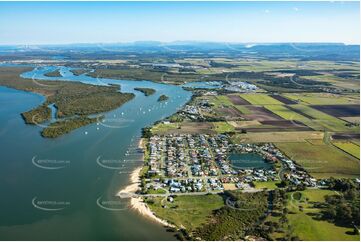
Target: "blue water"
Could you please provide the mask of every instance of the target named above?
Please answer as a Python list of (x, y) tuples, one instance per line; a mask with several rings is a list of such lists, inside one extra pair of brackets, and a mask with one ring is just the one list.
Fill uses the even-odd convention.
[[(147, 81), (131, 81), (93, 78), (85, 75), (75, 76), (65, 67), (61, 67), (62, 78), (44, 77), (44, 73), (54, 70), (59, 67), (40, 67), (21, 75), (25, 78), (71, 81), (79, 81), (84, 83), (100, 85), (119, 84), (122, 92), (130, 92), (135, 94), (135, 98), (122, 106), (105, 114), (105, 121), (83, 127), (56, 139), (45, 139), (40, 136), (41, 127), (25, 125), (19, 113), (32, 109), (45, 101), (45, 97), (36, 94), (0, 87), (0, 144), (1, 150), (0, 173), (0, 240), (173, 240), (174, 236), (161, 226), (141, 216), (127, 208), (128, 200), (122, 201), (117, 205), (124, 210), (110, 211), (97, 206), (97, 200), (115, 202), (120, 200), (113, 195), (129, 183), (129, 173), (142, 164), (138, 154), (134, 153), (142, 128), (174, 113), (191, 98), (191, 93), (178, 86), (160, 84)], [(45, 211), (34, 206), (34, 201), (54, 201), (66, 204), (60, 210)], [(125, 163), (121, 171), (102, 167), (97, 163), (100, 159), (122, 161), (126, 159), (133, 162)], [(42, 160), (62, 162), (59, 169), (45, 169), (35, 165)], [(147, 97), (142, 93), (134, 90), (135, 87), (148, 87), (156, 90), (155, 94)], [(156, 101), (162, 93), (169, 97), (166, 103)], [(44, 166), (54, 166), (48, 163)]]
[(232, 154), (228, 157), (232, 165), (235, 169), (272, 169), (273, 165), (273, 164), (270, 163), (265, 161), (261, 155), (254, 153), (244, 153), (240, 154)]

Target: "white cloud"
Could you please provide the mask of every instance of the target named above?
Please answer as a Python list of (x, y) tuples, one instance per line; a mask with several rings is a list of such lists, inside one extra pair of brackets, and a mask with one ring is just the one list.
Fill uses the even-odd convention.
[(265, 11), (264, 9), (264, 13), (268, 13), (266, 14), (270, 13), (270, 10), (266, 9)]
[(295, 7), (292, 9), (295, 11), (299, 11), (299, 8)]

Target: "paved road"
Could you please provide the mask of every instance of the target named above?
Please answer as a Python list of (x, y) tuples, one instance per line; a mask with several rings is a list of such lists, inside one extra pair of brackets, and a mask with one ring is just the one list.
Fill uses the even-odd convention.
[[(170, 193), (166, 190), (163, 190), (167, 192), (163, 194), (148, 194), (128, 193), (120, 193), (117, 195), (121, 198), (128, 198), (147, 197), (158, 197), (177, 196), (194, 196), (212, 194), (219, 194), (224, 192), (222, 191), (212, 191), (200, 192), (180, 193)], [(239, 191), (246, 193), (251, 193), (263, 191), (263, 189), (245, 189)]]

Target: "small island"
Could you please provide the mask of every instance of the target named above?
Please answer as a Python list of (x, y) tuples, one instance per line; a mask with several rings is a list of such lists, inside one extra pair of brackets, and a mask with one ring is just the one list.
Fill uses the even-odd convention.
[(134, 88), (134, 90), (139, 91), (143, 93), (144, 93), (145, 96), (149, 96), (154, 94), (155, 92), (155, 90), (150, 88)]
[(69, 71), (73, 73), (73, 75), (78, 76), (82, 75), (90, 71), (86, 69), (72, 69)]
[(47, 127), (42, 130), (41, 135), (46, 138), (56, 138), (72, 131), (83, 126), (89, 125), (89, 124), (97, 122), (100, 118), (91, 118), (84, 116), (58, 121), (52, 123)]
[(62, 76), (59, 70), (54, 70), (56, 71), (49, 72), (44, 74), (44, 76), (51, 77), (62, 77)]
[(169, 97), (163, 94), (164, 95), (162, 95), (158, 98), (158, 102), (160, 102), (165, 101), (169, 99)]

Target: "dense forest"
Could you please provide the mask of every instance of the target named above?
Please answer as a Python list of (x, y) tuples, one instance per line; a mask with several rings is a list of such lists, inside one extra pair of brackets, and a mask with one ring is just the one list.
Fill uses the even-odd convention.
[(134, 88), (134, 90), (139, 91), (143, 93), (144, 93), (145, 96), (149, 96), (154, 94), (155, 92), (155, 90), (150, 88)]

